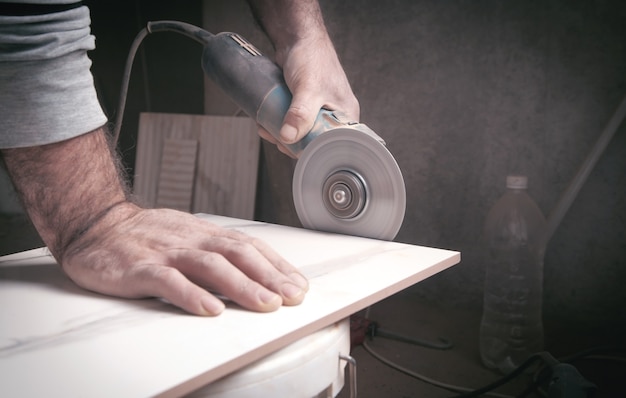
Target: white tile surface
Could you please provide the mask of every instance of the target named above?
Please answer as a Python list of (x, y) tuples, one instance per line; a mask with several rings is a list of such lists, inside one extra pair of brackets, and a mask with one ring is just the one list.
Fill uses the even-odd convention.
[(202, 215), (213, 222), (262, 238), (303, 271), (310, 281), (310, 290), (303, 304), (293, 307), (283, 307), (274, 313), (258, 314), (231, 305), (220, 317), (205, 318), (188, 315), (159, 300), (125, 300), (107, 297), (82, 290), (66, 278), (52, 258), (39, 249), (0, 258), (0, 395), (15, 397), (61, 396), (66, 397), (117, 397), (178, 396), (192, 391), (315, 331), (331, 324), (459, 262), (460, 254), (452, 251), (324, 233), (223, 217)]

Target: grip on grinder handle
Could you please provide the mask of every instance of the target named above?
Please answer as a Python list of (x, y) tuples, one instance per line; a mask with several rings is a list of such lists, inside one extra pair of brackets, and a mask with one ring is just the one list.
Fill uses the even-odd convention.
[[(294, 171), (293, 186), (294, 202), (298, 215), (304, 227), (381, 239), (392, 240), (396, 235), (404, 218), (406, 193), (400, 169), (381, 138), (364, 124), (348, 120), (342, 113), (321, 109), (311, 130), (299, 141), (286, 147), (298, 161)], [(195, 26), (175, 21), (150, 22), (142, 34), (160, 31), (176, 31), (201, 43), (204, 48), (202, 63), (203, 70), (238, 106), (277, 139), (292, 98), (280, 68), (248, 42), (237, 34), (226, 32), (214, 35)]]
[[(246, 40), (237, 34), (228, 32), (223, 32), (205, 39), (202, 60), (202, 67), (207, 76), (216, 84), (248, 115), (277, 139), (286, 113), (290, 105), (292, 96), (284, 80), (281, 69), (271, 60), (265, 56)], [(284, 145), (297, 158), (304, 148), (317, 135), (315, 128), (301, 140), (293, 144)], [(318, 116), (315, 127), (328, 118), (337, 119), (334, 115), (324, 115), (330, 111), (322, 110)]]

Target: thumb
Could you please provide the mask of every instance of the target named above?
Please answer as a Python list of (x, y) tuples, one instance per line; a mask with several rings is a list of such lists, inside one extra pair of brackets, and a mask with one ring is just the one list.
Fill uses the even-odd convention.
[(309, 97), (294, 95), (290, 106), (283, 120), (283, 124), (280, 130), (280, 141), (286, 144), (291, 144), (296, 142), (303, 138), (312, 128), (316, 118), (322, 106), (321, 102), (313, 100)]

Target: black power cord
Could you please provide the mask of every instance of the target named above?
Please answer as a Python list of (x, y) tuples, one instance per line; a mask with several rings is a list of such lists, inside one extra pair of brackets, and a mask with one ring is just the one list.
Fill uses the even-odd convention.
[(541, 360), (556, 361), (548, 352), (541, 352), (532, 355), (523, 363), (515, 369), (505, 376), (485, 386), (475, 390), (454, 396), (457, 398), (462, 398), (477, 397), (493, 390), (509, 382), (521, 374), (532, 365)]
[[(538, 391), (549, 398), (588, 398), (593, 396), (597, 390), (597, 386), (583, 377), (571, 362), (600, 354), (610, 354), (619, 353), (626, 354), (626, 347), (610, 347), (595, 347), (557, 360), (548, 352), (540, 352), (532, 355), (521, 365), (513, 371), (502, 378), (491, 383), (481, 388), (455, 396), (457, 398), (477, 397), (492, 391), (517, 377), (537, 361), (542, 361), (545, 365), (539, 368), (535, 375), (535, 379), (518, 397), (525, 397), (534, 391)], [(622, 357), (612, 359), (624, 360)], [(544, 384), (545, 388), (541, 389)]]
[[(617, 362), (626, 363), (626, 347), (616, 346), (598, 346), (565, 357), (559, 358), (560, 363), (553, 364), (539, 369), (535, 374), (533, 383), (518, 397), (522, 398), (525, 397), (533, 391), (537, 391), (544, 396), (550, 397), (571, 397), (575, 398), (592, 396), (597, 389), (597, 387), (583, 378), (578, 371), (572, 364), (578, 361), (585, 360), (599, 360), (608, 361), (612, 360)], [(608, 355), (614, 355), (617, 353), (625, 356), (605, 356)], [(541, 387), (547, 384), (544, 388)], [(586, 395), (582, 394), (583, 391)]]
[[(455, 392), (461, 392), (453, 398), (463, 398), (483, 396), (491, 396), (502, 397), (506, 395), (494, 393), (494, 390), (519, 376), (536, 363), (540, 365), (536, 371), (534, 379), (521, 394), (515, 396), (522, 398), (534, 392), (549, 398), (591, 398), (597, 390), (597, 386), (586, 379), (580, 374), (576, 367), (569, 362), (585, 359), (594, 359), (593, 356), (616, 353), (626, 355), (626, 347), (617, 346), (601, 347), (594, 347), (556, 360), (549, 352), (541, 352), (533, 354), (521, 365), (505, 376), (483, 387), (473, 390), (440, 382), (406, 369), (388, 360), (376, 352), (364, 340), (363, 345), (366, 351), (385, 364), (399, 371), (417, 379), (444, 389)], [(610, 359), (626, 363), (626, 357), (617, 356), (605, 357), (600, 356), (599, 359)]]
[(132, 43), (127, 58), (123, 75), (118, 104), (112, 137), (113, 144), (117, 145), (122, 125), (132, 68), (136, 53), (143, 40), (150, 34), (157, 32), (175, 32), (186, 36), (196, 41), (201, 44), (205, 43), (206, 38), (213, 36), (213, 34), (193, 25), (187, 23), (176, 21), (150, 21), (145, 28), (138, 33)]

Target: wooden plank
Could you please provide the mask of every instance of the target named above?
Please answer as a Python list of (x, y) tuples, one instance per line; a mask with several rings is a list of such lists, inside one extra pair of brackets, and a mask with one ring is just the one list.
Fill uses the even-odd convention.
[(156, 113), (141, 113), (140, 118), (137, 154), (136, 158), (134, 192), (140, 201), (148, 206), (155, 206), (158, 190), (158, 177), (165, 138), (197, 140), (198, 144), (197, 158), (191, 209), (194, 214), (201, 212), (253, 220), (256, 194), (260, 140), (257, 134), (256, 122), (247, 117), (237, 117)]
[(297, 162), (293, 159), (285, 155), (277, 149), (276, 145), (262, 140), (262, 149), (263, 159), (260, 164), (261, 176), (257, 207), (259, 219), (287, 226), (301, 227), (302, 225), (297, 215), (293, 201), (292, 190), (292, 183), (294, 171)]
[(165, 138), (163, 147), (160, 173), (158, 180), (158, 186), (156, 202), (156, 207), (166, 207), (188, 212), (191, 212), (192, 198), (193, 192), (198, 141), (181, 139)]

